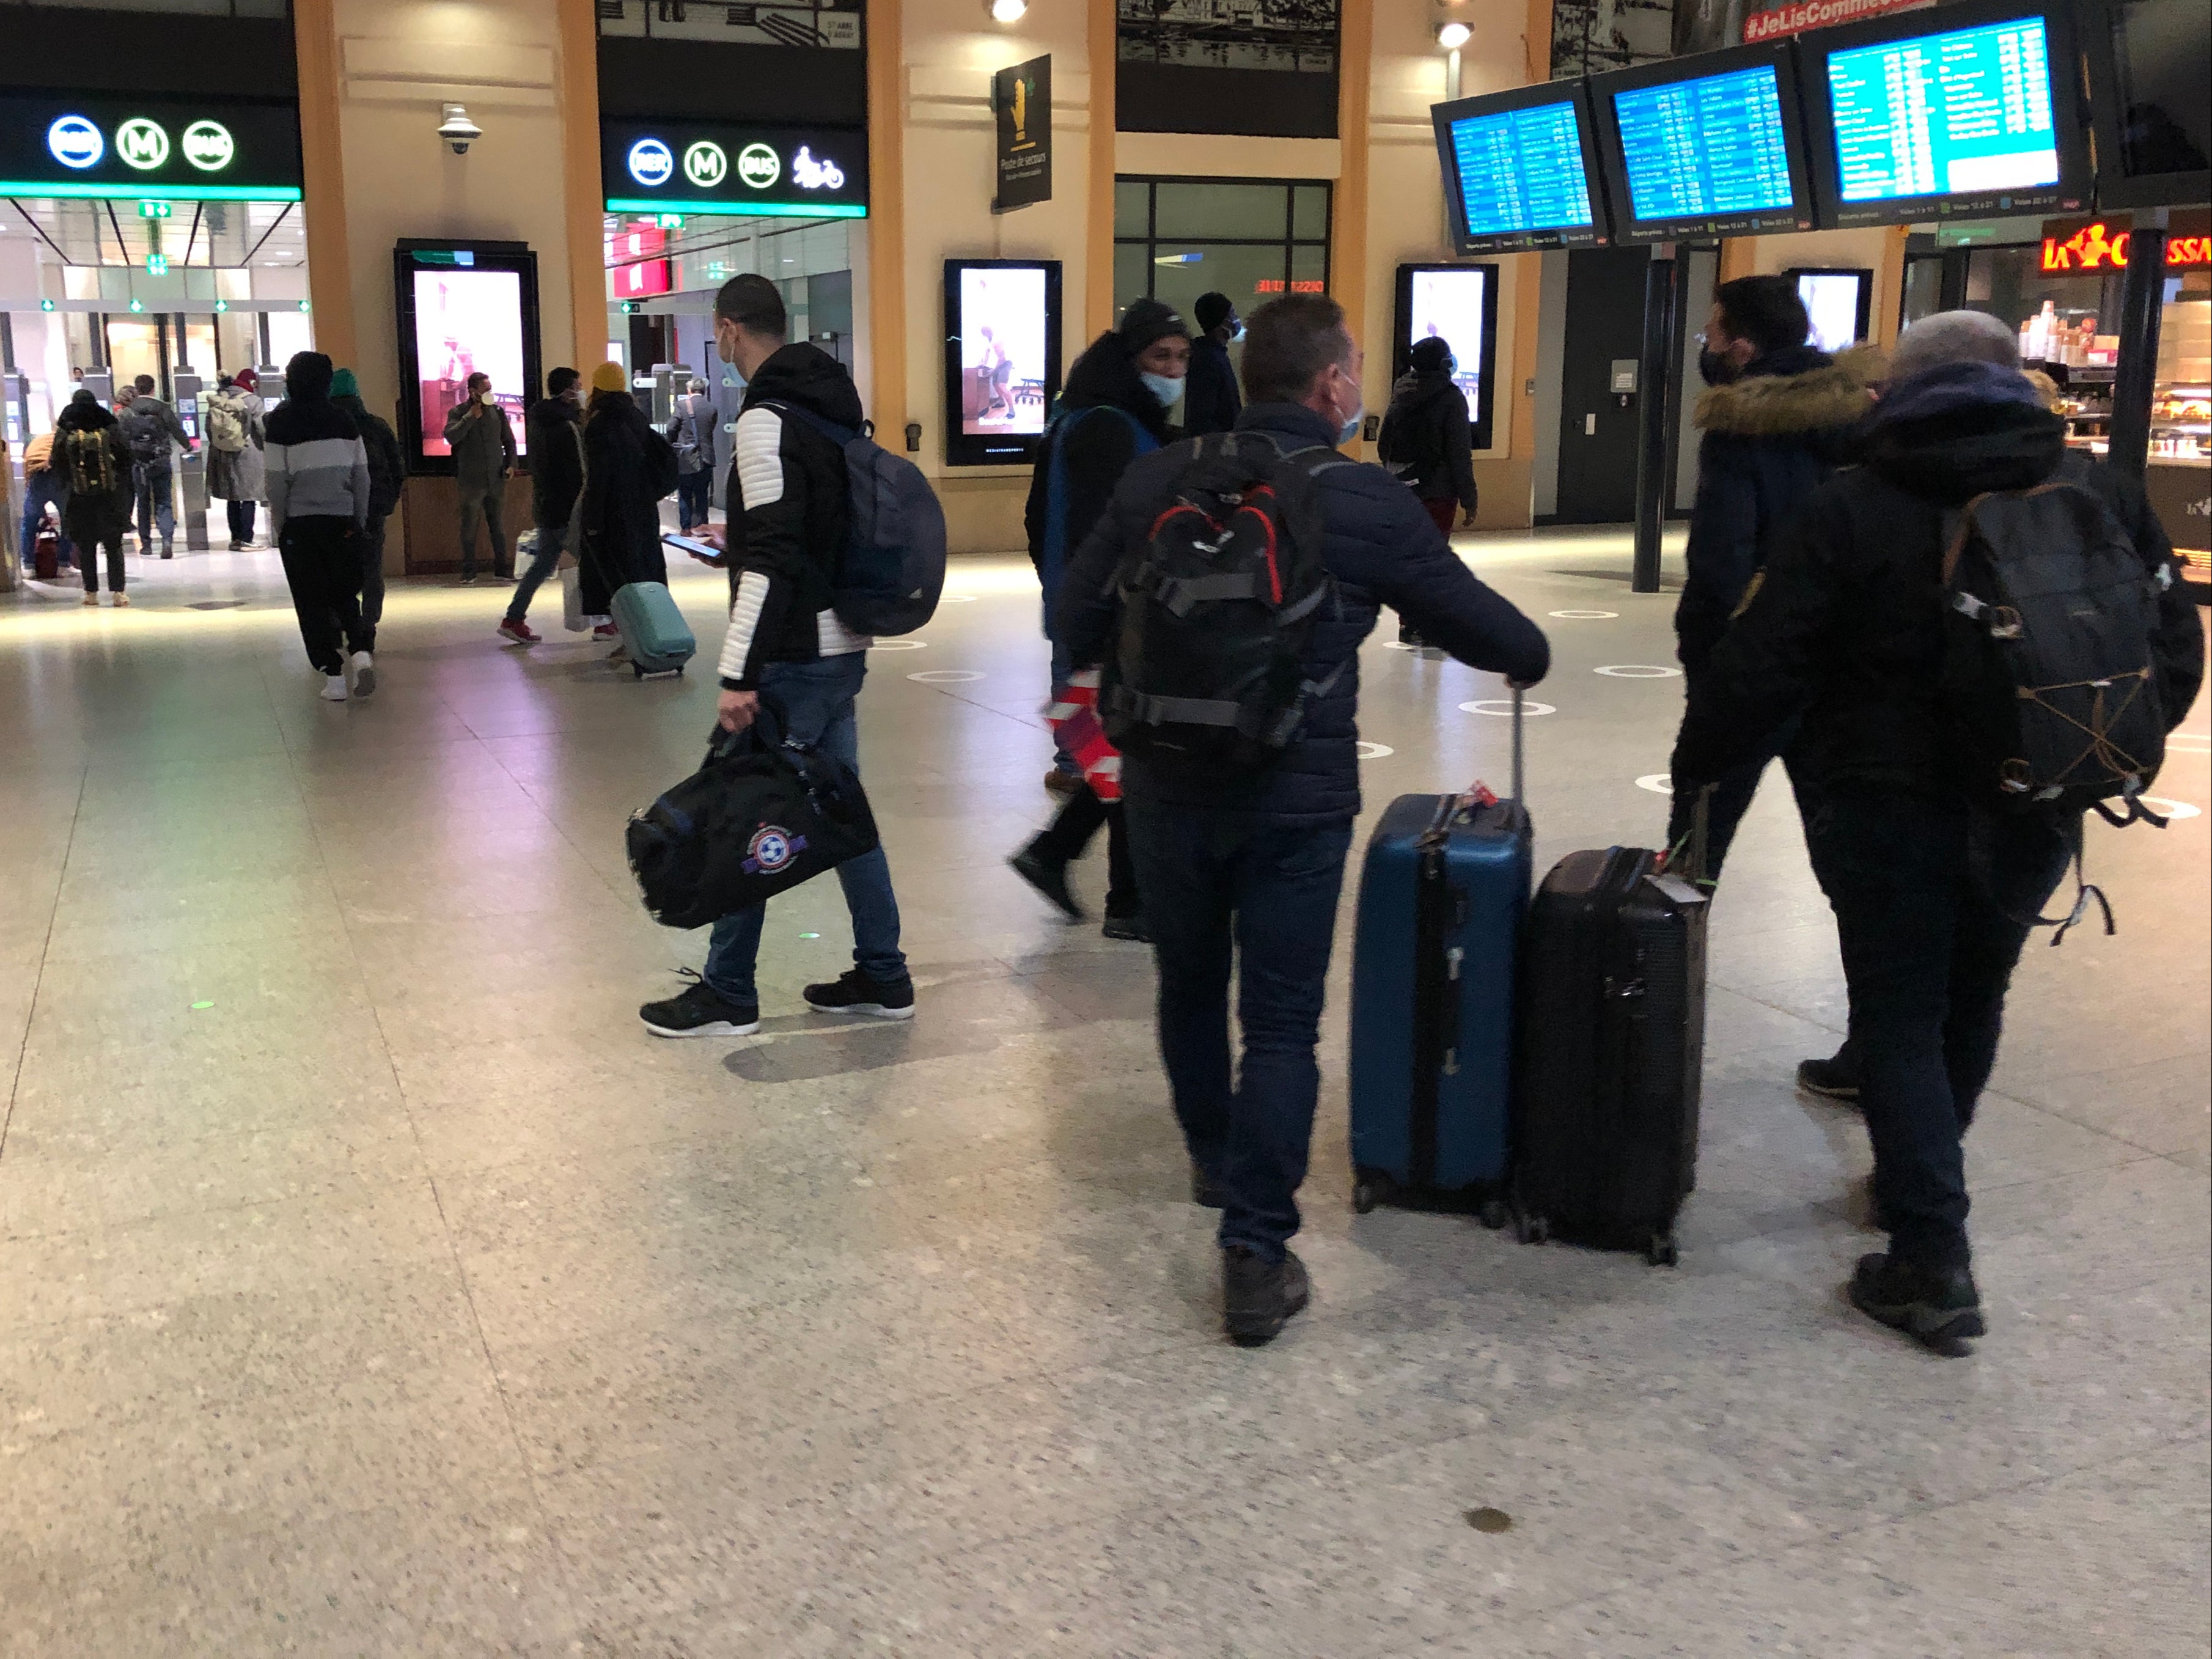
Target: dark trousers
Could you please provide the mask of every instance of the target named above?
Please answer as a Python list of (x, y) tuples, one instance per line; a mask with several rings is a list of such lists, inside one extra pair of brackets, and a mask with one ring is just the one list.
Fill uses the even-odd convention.
[(359, 562), (352, 544), (355, 527), (349, 519), (319, 515), (291, 519), (285, 523), (278, 546), (306, 651), (311, 663), (325, 676), (342, 673), (348, 652), (374, 650), (374, 635), (363, 622), (358, 597)]
[(136, 525), (141, 553), (150, 551), (156, 531), (164, 551), (173, 547), (174, 530), (173, 473), (170, 466), (155, 466), (142, 463), (134, 467)]
[(459, 539), (463, 577), (473, 577), (477, 572), (476, 549), (478, 523), (483, 523), (490, 544), (494, 573), (507, 575), (512, 568), (508, 547), (502, 528), (504, 479), (486, 487), (462, 483), (459, 501)]
[(253, 499), (226, 500), (227, 520), (230, 539), (241, 544), (251, 540), (253, 536), (258, 502)]
[(64, 520), (76, 550), (77, 561), (87, 593), (97, 593), (100, 553), (105, 553), (109, 591), (118, 593), (125, 591), (125, 564), (123, 538), (128, 521), (119, 517), (111, 519), (100, 514), (65, 512)]
[(679, 474), (677, 495), (680, 529), (687, 533), (695, 526), (708, 524), (714, 472), (710, 468), (703, 468), (695, 473)]
[(383, 569), (386, 517), (372, 514), (356, 535), (356, 544), (359, 557), (359, 594), (362, 624), (372, 637), (380, 619), (386, 588)]
[[(1706, 876), (1717, 879), (1741, 820), (1753, 799), (1771, 760), (1781, 758), (1796, 798), (1801, 817), (1808, 820), (1819, 804), (1800, 769), (1789, 755), (1799, 734), (1800, 722), (1793, 718), (1780, 729), (1762, 754), (1715, 781), (1708, 813)], [(1677, 789), (1672, 799), (1666, 842), (1669, 848), (1680, 845), (1691, 832), (1696, 795)], [(1698, 700), (1698, 670), (1687, 670), (1687, 702)]]
[(2015, 918), (2038, 915), (2063, 877), (2068, 859), (2068, 838), (2045, 817), (1977, 819), (1961, 805), (1891, 791), (1844, 788), (1826, 792), (1808, 821), (1808, 850), (1836, 915), (1851, 1006), (1851, 1040), (1876, 1166), (1875, 1193), (1891, 1229), (1893, 1252), (1913, 1263), (1943, 1267), (1969, 1260), (1962, 1141), (1994, 1063), (2008, 984), (2029, 929)]
[[(1351, 825), (1292, 825), (1227, 811), (1158, 806), (1125, 804), (1133, 866), (1156, 945), (1158, 1039), (1175, 1106), (1193, 1163), (1227, 1194), (1218, 1237), (1279, 1261), (1300, 1221), (1295, 1195), (1305, 1176), (1319, 1079), (1315, 1052)], [(1228, 1007), (1233, 961), (1243, 1047), (1240, 1069), (1232, 1083)]]
[(1422, 497), (1422, 504), (1440, 532), (1449, 539), (1455, 527), (1460, 503), (1451, 496)]
[(1143, 912), (1127, 842), (1126, 820), (1120, 804), (1102, 801), (1086, 783), (1069, 796), (1050, 825), (1030, 842), (1031, 850), (1052, 862), (1065, 864), (1080, 857), (1102, 824), (1108, 830), (1109, 889), (1105, 904), (1106, 915), (1114, 917), (1133, 917)]

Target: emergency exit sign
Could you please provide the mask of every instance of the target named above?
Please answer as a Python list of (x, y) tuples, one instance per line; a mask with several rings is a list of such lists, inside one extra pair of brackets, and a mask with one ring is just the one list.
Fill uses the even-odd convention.
[(171, 216), (171, 205), (168, 202), (155, 200), (141, 200), (138, 204), (138, 216), (146, 219), (165, 219)]

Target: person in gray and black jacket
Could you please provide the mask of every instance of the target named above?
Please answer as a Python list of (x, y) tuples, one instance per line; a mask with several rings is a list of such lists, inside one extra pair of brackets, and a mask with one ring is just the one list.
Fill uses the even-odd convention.
[(366, 523), (372, 493), (367, 451), (351, 416), (330, 400), (334, 365), (325, 354), (301, 351), (292, 357), (286, 368), (287, 399), (266, 416), (264, 452), (272, 539), (279, 550), (309, 660), (325, 676), (324, 699), (341, 702), (349, 696), (346, 668), (353, 670), (352, 696), (367, 696), (375, 689), (372, 630), (362, 619), (356, 539)]

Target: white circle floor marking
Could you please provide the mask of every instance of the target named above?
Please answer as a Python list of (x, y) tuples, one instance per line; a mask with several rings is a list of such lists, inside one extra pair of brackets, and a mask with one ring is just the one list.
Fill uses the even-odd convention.
[(1599, 666), (1592, 672), (1605, 677), (1636, 679), (1652, 679), (1680, 677), (1682, 672), (1679, 667), (1649, 665), (1629, 664)]
[(1357, 747), (1358, 757), (1363, 760), (1374, 760), (1389, 757), (1395, 752), (1392, 746), (1376, 742), (1363, 740), (1358, 742)]
[(1553, 618), (1572, 620), (1589, 620), (1617, 619), (1620, 613), (1610, 611), (1579, 609), (1555, 610), (1547, 614)]
[[(1463, 702), (1458, 705), (1461, 711), (1493, 717), (1510, 718), (1513, 712), (1514, 705), (1510, 699), (1485, 699)], [(1523, 704), (1523, 712), (1529, 717), (1546, 715), (1557, 712), (1554, 706), (1530, 700)]]
[(1419, 648), (1407, 642), (1398, 641), (1385, 641), (1385, 648), (1403, 651), (1416, 651)]
[(916, 650), (927, 647), (927, 641), (910, 639), (893, 639), (877, 641), (872, 648), (878, 651), (904, 650)]
[(2200, 817), (2202, 809), (2193, 804), (2171, 799), (2143, 795), (2138, 798), (2145, 807), (2160, 816), (2179, 820)]
[(1634, 781), (1637, 787), (1655, 793), (1671, 796), (1673, 790), (1670, 775), (1667, 774), (1655, 774), (1637, 777)]
[(964, 594), (945, 594), (940, 596), (939, 604), (953, 604), (975, 602), (977, 596)]
[(906, 677), (911, 681), (932, 684), (964, 683), (978, 681), (986, 677), (983, 672), (977, 671), (948, 670), (937, 670), (911, 673)]
[(2212, 738), (2201, 733), (2168, 733), (2166, 747), (2171, 751), (2197, 754), (2212, 753)]

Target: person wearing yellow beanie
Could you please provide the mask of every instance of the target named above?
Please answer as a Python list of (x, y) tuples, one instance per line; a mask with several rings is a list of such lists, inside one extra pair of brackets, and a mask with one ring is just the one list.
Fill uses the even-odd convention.
[(592, 391), (605, 392), (623, 392), (627, 390), (627, 373), (620, 363), (609, 361), (601, 362), (592, 373), (589, 381)]

